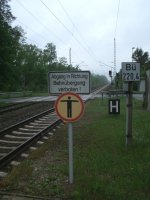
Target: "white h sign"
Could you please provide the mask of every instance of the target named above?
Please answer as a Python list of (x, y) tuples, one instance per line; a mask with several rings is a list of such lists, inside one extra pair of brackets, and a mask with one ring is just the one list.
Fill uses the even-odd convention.
[(115, 108), (116, 110), (117, 113), (118, 111), (118, 101), (114, 102), (117, 104), (115, 106), (114, 104), (113, 106), (112, 101), (110, 101), (110, 112), (113, 112), (113, 110), (111, 109)]
[(118, 99), (110, 99), (109, 102), (109, 114), (120, 114), (120, 100)]

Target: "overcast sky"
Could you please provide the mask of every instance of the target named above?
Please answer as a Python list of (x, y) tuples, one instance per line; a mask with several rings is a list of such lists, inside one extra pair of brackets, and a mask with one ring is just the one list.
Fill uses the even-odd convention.
[[(53, 42), (56, 46), (58, 59), (60, 57), (66, 57), (69, 64), (69, 48), (71, 48), (71, 60), (73, 65), (79, 64), (79, 65), (82, 70), (89, 70), (94, 73), (108, 76), (109, 66), (114, 66), (114, 36), (116, 40), (116, 71), (118, 72), (121, 67), (121, 62), (131, 62), (132, 47), (140, 48), (150, 53), (150, 0), (73, 0), (11, 0), (10, 6), (13, 14), (17, 19), (13, 25), (20, 25), (26, 33), (27, 41), (29, 43), (36, 44), (39, 48), (43, 48), (49, 42)], [(102, 63), (106, 63), (105, 67)]]

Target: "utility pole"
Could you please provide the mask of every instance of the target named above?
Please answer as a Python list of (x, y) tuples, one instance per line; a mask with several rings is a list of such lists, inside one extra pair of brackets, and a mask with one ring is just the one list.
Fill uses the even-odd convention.
[(114, 37), (114, 68), (113, 77), (115, 77), (116, 73), (116, 39)]

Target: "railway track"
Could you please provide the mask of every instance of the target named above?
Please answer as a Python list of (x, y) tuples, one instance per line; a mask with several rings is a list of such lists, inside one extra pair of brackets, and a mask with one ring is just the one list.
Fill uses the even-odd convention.
[[(26, 157), (29, 155), (25, 154), (21, 154), (30, 148), (29, 147), (36, 144), (37, 143), (43, 143), (39, 140), (42, 138), (43, 139), (48, 139), (48, 136), (51, 135), (50, 130), (52, 129), (61, 123), (61, 121), (56, 114), (54, 108), (53, 108), (39, 114), (35, 116), (11, 126), (8, 128), (1, 131), (0, 132), (0, 170), (4, 170), (5, 166), (9, 164), (14, 160), (22, 155), (22, 157)], [(84, 94), (82, 97), (85, 103), (89, 100), (95, 95), (105, 89), (105, 87), (95, 91), (91, 94), (86, 96)]]
[(23, 121), (22, 122), (12, 126), (0, 132), (0, 170), (17, 157), (23, 152), (28, 149), (31, 145), (36, 143), (38, 141), (43, 137), (45, 136), (45, 140), (46, 138), (47, 140), (46, 136), (48, 136), (48, 131), (58, 125), (61, 121), (56, 115), (53, 108), (31, 118)]

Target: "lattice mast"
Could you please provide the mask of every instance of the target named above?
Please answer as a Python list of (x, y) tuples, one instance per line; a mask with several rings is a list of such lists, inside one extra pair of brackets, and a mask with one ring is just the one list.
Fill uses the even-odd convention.
[(116, 39), (114, 37), (114, 67), (113, 76), (115, 79), (116, 73)]

